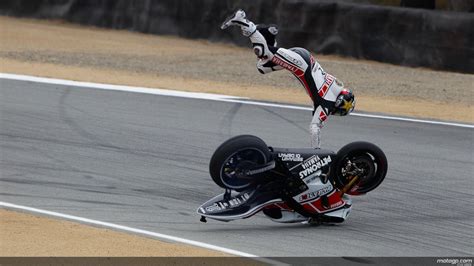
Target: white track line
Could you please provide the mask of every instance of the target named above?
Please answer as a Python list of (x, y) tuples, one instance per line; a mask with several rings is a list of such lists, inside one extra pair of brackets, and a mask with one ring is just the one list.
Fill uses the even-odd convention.
[(249, 258), (274, 265), (287, 265), (280, 262), (273, 260), (259, 257), (255, 255), (213, 245), (201, 242), (172, 236), (140, 229), (130, 227), (96, 220), (75, 216), (51, 211), (34, 208), (0, 201), (0, 206), (9, 209), (14, 209), (56, 217), (87, 224), (110, 228), (112, 229), (134, 233), (172, 241), (208, 249), (217, 251), (233, 255)]
[(232, 99), (243, 98), (232, 96), (225, 95), (206, 93), (187, 92), (183, 91), (171, 90), (152, 88), (138, 87), (133, 86), (117, 85), (98, 83), (85, 82), (69, 80), (49, 78), (21, 75), (4, 73), (0, 73), (0, 79), (7, 79), (40, 83), (61, 85), (64, 86), (73, 86), (97, 89), (102, 90), (106, 90), (121, 91), (139, 93), (159, 95), (178, 97), (187, 98), (204, 99), (211, 100)]
[[(188, 92), (181, 91), (160, 89), (109, 84), (85, 82), (31, 76), (4, 73), (0, 73), (0, 79), (5, 79), (16, 80), (59, 85), (83, 87), (104, 90), (122, 91), (140, 93), (187, 98), (210, 100), (226, 102), (240, 103), (250, 105), (273, 107), (289, 109), (304, 110), (312, 110), (312, 108), (308, 107), (294, 105), (251, 101), (247, 98), (226, 95), (206, 93)], [(362, 117), (410, 122), (459, 127), (468, 128), (474, 128), (473, 124), (467, 124), (429, 120), (391, 116), (356, 113), (351, 113), (351, 115)]]

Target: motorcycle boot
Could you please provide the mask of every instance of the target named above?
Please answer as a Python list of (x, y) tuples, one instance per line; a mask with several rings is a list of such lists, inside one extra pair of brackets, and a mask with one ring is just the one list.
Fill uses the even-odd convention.
[(225, 20), (221, 26), (221, 29), (225, 29), (229, 27), (230, 26), (240, 26), (242, 31), (242, 34), (247, 37), (251, 35), (257, 30), (257, 26), (252, 22), (247, 19), (246, 20), (246, 15), (244, 11), (240, 9), (239, 9), (232, 15)]

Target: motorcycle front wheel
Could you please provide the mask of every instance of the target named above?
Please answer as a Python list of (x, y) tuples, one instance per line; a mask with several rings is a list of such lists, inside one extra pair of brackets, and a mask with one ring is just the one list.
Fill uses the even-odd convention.
[(380, 185), (386, 176), (388, 164), (387, 159), (383, 151), (374, 144), (366, 142), (353, 142), (340, 149), (337, 154), (337, 159), (332, 170), (333, 174), (334, 182), (337, 188), (343, 189), (356, 175), (358, 179), (352, 187), (345, 193), (353, 195), (363, 194), (373, 190)]
[(264, 141), (255, 136), (249, 135), (241, 135), (229, 139), (218, 147), (211, 158), (209, 168), (211, 177), (216, 184), (223, 188), (238, 190), (238, 191), (246, 189), (254, 184), (255, 178), (251, 176), (245, 176), (244, 172), (248, 169), (259, 165), (263, 165), (269, 161), (271, 156), (268, 148)]

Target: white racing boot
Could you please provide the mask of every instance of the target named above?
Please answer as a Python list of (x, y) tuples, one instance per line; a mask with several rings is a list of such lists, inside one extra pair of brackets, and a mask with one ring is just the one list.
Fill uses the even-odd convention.
[(239, 9), (232, 15), (225, 20), (221, 26), (222, 30), (227, 28), (230, 26), (240, 26), (242, 31), (242, 34), (247, 37), (251, 35), (255, 32), (257, 28), (255, 24), (247, 19), (246, 20), (246, 15), (244, 11), (240, 9)]

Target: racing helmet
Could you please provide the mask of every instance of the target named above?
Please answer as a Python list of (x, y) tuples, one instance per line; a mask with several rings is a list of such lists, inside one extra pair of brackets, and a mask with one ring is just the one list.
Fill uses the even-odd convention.
[(353, 111), (355, 107), (355, 98), (353, 94), (350, 90), (345, 89), (344, 88), (338, 96), (335, 103), (334, 110), (332, 113), (334, 115), (343, 116), (347, 115)]

